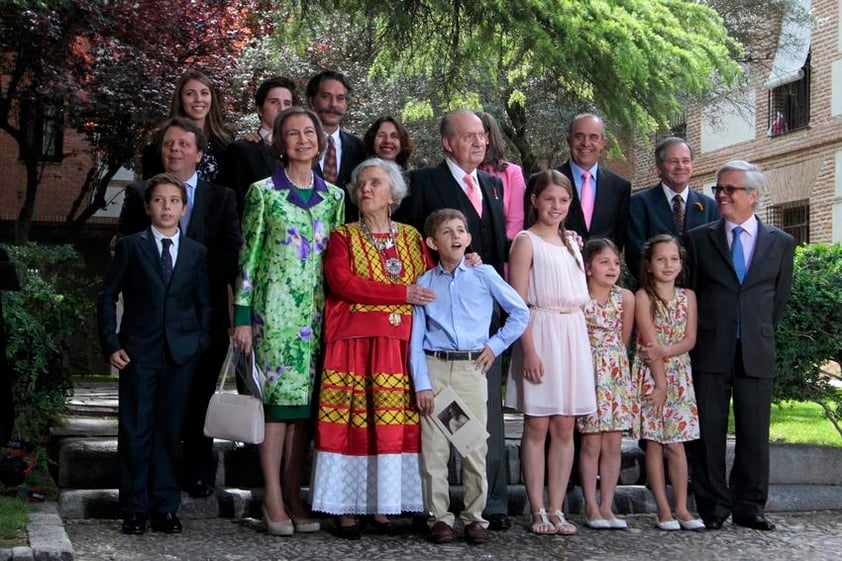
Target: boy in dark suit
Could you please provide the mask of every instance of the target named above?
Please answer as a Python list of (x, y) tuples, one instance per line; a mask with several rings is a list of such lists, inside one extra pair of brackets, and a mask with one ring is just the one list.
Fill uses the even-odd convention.
[[(120, 504), (124, 516), (122, 531), (128, 534), (143, 534), (150, 514), (152, 530), (178, 534), (183, 529), (176, 515), (181, 498), (176, 476), (176, 457), (195, 361), (210, 340), (210, 298), (205, 247), (183, 235), (179, 229), (179, 221), (185, 212), (187, 197), (185, 185), (173, 174), (160, 174), (150, 180), (145, 192), (145, 205), (151, 224), (147, 230), (118, 239), (112, 267), (105, 277), (98, 299), (98, 319), (102, 350), (111, 365), (120, 370), (118, 452), (120, 468)], [(124, 300), (124, 313), (118, 334), (115, 302), (122, 291)]]
[[(211, 345), (199, 358), (196, 365), (182, 432), (183, 445), (182, 488), (195, 498), (208, 497), (214, 493), (215, 466), (213, 439), (203, 436), (203, 422), (209, 401), (215, 390), (219, 373), (224, 361), (228, 347), (230, 322), (229, 315), (229, 295), (237, 272), (239, 250), (242, 245), (240, 223), (237, 215), (235, 194), (232, 190), (201, 179), (196, 168), (207, 146), (207, 141), (201, 129), (187, 119), (173, 118), (162, 126), (161, 159), (165, 169), (185, 184), (189, 196), (185, 216), (180, 221), (181, 232), (187, 237), (204, 245), (207, 250), (208, 278), (213, 312), (211, 316)], [(146, 230), (150, 223), (144, 204), (146, 181), (139, 181), (126, 186), (123, 206), (118, 224), (118, 234), (122, 236)]]

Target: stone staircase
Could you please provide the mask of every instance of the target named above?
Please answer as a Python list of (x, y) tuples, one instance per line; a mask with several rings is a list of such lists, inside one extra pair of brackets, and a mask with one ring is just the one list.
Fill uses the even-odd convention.
[[(120, 516), (117, 497), (118, 475), (117, 450), (117, 387), (116, 382), (79, 383), (69, 403), (69, 411), (62, 425), (54, 430), (50, 454), (53, 461), (55, 480), (60, 489), (59, 510), (64, 518), (115, 518)], [(842, 509), (842, 449), (777, 444), (772, 446), (769, 511)], [(213, 446), (217, 462), (215, 495), (205, 499), (194, 499), (185, 494), (179, 514), (186, 518), (229, 517), (259, 517), (262, 498), (262, 480), (256, 446), (236, 447), (230, 442), (217, 440)], [(623, 441), (623, 461), (620, 482), (615, 500), (615, 510), (621, 514), (655, 512), (655, 505), (650, 492), (641, 484), (643, 456), (635, 441), (627, 439)], [(514, 515), (529, 512), (520, 471), (519, 446), (523, 420), (517, 413), (507, 413), (505, 417), (509, 484), (509, 512)], [(458, 509), (461, 502), (461, 476), (457, 458), (451, 465), (450, 481), (454, 507)], [(577, 488), (567, 495), (567, 509), (574, 514), (582, 511), (581, 491)], [(309, 490), (305, 487), (301, 490), (306, 499)], [(729, 446), (730, 458), (734, 450)]]

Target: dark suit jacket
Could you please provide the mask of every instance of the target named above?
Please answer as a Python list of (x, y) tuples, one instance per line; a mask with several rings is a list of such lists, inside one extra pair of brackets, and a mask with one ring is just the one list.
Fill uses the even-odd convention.
[[(238, 270), (239, 251), (243, 243), (234, 192), (230, 189), (199, 179), (194, 197), (194, 206), (189, 224), (185, 233), (187, 237), (200, 243), (208, 249), (208, 269), (213, 310), (212, 321), (212, 329), (227, 329), (230, 325), (228, 291), (228, 286), (232, 286)], [(123, 205), (118, 224), (118, 234), (122, 236), (145, 230), (149, 225), (149, 218), (145, 211), (144, 200), (145, 180), (131, 184), (126, 187)]]
[[(356, 221), (359, 217), (358, 211), (356, 207), (347, 195), (352, 172), (361, 162), (365, 160), (365, 151), (363, 143), (361, 139), (340, 129), (341, 148), (342, 154), (337, 177), (336, 185), (346, 190), (345, 205), (345, 222), (347, 223)], [(319, 177), (323, 178), (323, 174), (320, 163), (316, 162), (313, 169)]]
[[(98, 318), (102, 351), (106, 358), (121, 348), (127, 352), (131, 360), (138, 365), (159, 367), (164, 365), (164, 348), (168, 349), (172, 360), (178, 366), (189, 364), (208, 346), (210, 339), (210, 297), (207, 268), (207, 250), (200, 244), (181, 234), (177, 258), (169, 284), (164, 284), (160, 255), (150, 229), (118, 239), (113, 264), (105, 277), (97, 300)], [(124, 309), (119, 334), (117, 333), (116, 302), (121, 291), (124, 299)]]
[(752, 377), (772, 377), (775, 369), (775, 351), (774, 330), (783, 315), (791, 290), (793, 269), (794, 238), (780, 229), (760, 223), (755, 247), (743, 284), (739, 283), (732, 262), (725, 230), (725, 220), (721, 219), (689, 231), (687, 235), (688, 264), (692, 279), (691, 286), (697, 294), (698, 308), (698, 327), (696, 345), (691, 353), (693, 372), (725, 374), (731, 371), (735, 362), (738, 319), (740, 323), (742, 357), (746, 375)]
[[(480, 238), (479, 219), (470, 200), (453, 177), (447, 164), (444, 160), (439, 166), (414, 170), (409, 174), (410, 194), (394, 215), (395, 220), (410, 224), (423, 233), (424, 220), (434, 211), (444, 208), (460, 209), (468, 218), (470, 233), (475, 240)], [(505, 219), (503, 211), (503, 185), (498, 177), (476, 170), (485, 208), (490, 208), (493, 227), (493, 248), (485, 250), (481, 256), (484, 264), (492, 265), (502, 275), (503, 265), (506, 260), (507, 242), (505, 234)]]
[(720, 215), (715, 201), (708, 196), (690, 189), (685, 210), (685, 231), (679, 232), (676, 226), (671, 205), (664, 194), (661, 183), (636, 193), (631, 196), (625, 251), (626, 262), (631, 273), (635, 278), (639, 278), (643, 244), (651, 237), (660, 234), (670, 234), (679, 238), (683, 237), (686, 231), (719, 219)]
[(245, 195), (250, 185), (258, 181), (272, 176), (277, 168), (276, 162), (269, 145), (264, 142), (253, 142), (245, 140), (239, 140), (228, 145), (223, 156), (220, 174), (217, 179), (218, 183), (234, 190), (237, 202), (238, 216), (242, 217), (244, 206)]
[[(573, 188), (573, 197), (565, 223), (565, 227), (576, 232), (585, 240), (594, 237), (610, 238), (622, 252), (624, 246), (626, 235), (631, 185), (629, 181), (611, 171), (602, 165), (598, 166), (596, 195), (591, 225), (589, 231), (586, 227), (580, 199), (575, 187), (576, 183), (573, 179), (570, 162), (568, 161), (556, 169), (569, 179)], [(525, 196), (525, 209), (532, 209), (531, 198), (537, 173), (529, 179)]]

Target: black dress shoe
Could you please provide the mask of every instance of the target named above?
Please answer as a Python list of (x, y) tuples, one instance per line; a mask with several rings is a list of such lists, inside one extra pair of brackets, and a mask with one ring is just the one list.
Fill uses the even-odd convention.
[(724, 522), (724, 518), (714, 516), (708, 517), (703, 516), (702, 519), (705, 525), (705, 529), (710, 530), (718, 530), (722, 529)]
[(187, 489), (189, 496), (193, 498), (206, 498), (214, 494), (214, 487), (205, 481), (201, 480), (196, 480)]
[(391, 521), (382, 522), (377, 520), (374, 516), (367, 516), (360, 519), (359, 524), (361, 531), (368, 529), (372, 531), (374, 534), (387, 536), (391, 536), (395, 535), (395, 528)]
[(145, 533), (147, 524), (147, 515), (143, 513), (129, 513), (124, 518), (122, 524), (122, 532), (125, 534), (140, 535)]
[(361, 532), (358, 524), (349, 525), (345, 526), (346, 525), (337, 524), (337, 536), (343, 539), (350, 540), (361, 540)]
[(415, 515), (412, 519), (411, 528), (411, 532), (415, 534), (422, 535), (427, 535), (430, 530), (428, 523), (428, 516), (424, 515)]
[(170, 534), (182, 532), (182, 525), (178, 518), (174, 512), (170, 512), (166, 513), (156, 513), (151, 516), (151, 530)]
[(505, 531), (511, 528), (511, 523), (509, 517), (505, 514), (492, 514), (487, 516), (489, 523), (488, 529), (492, 531)]
[(761, 515), (745, 516), (734, 516), (733, 521), (736, 525), (762, 531), (771, 531), (775, 529), (775, 525), (766, 519), (764, 515), (760, 514)]

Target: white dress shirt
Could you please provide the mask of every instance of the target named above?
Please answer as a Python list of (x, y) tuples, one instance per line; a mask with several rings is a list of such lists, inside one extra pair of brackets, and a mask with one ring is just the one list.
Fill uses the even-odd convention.
[(464, 170), (462, 169), (448, 157), (445, 161), (453, 177), (460, 186), (467, 196), (467, 192), (468, 186), (464, 180), (464, 176), (467, 174), (471, 176), (479, 196), (479, 200), (483, 201), (483, 196), (478, 179), (478, 175), (476, 169), (469, 174)]
[(159, 231), (152, 225), (151, 228), (159, 256), (159, 258), (162, 254), (163, 248), (162, 243), (162, 239), (166, 238), (171, 240), (172, 244), (170, 247), (170, 253), (173, 265), (174, 268), (178, 257), (179, 244), (180, 230), (179, 230), (172, 236), (166, 236)]

